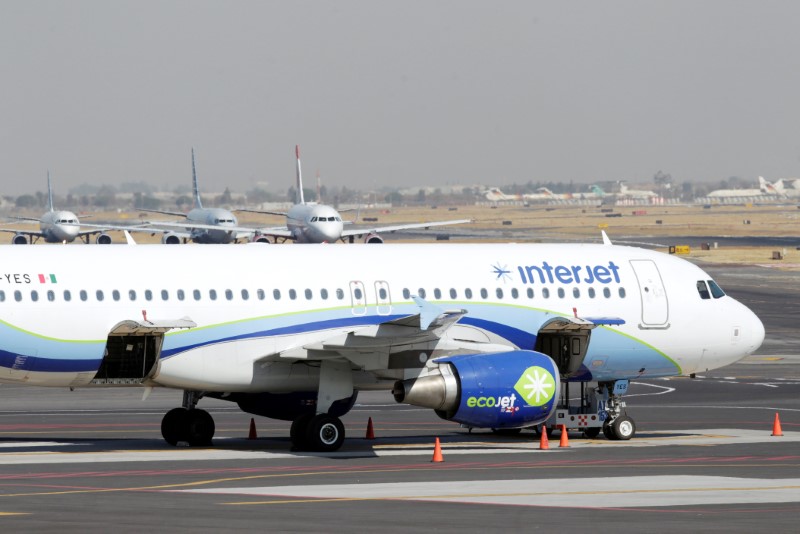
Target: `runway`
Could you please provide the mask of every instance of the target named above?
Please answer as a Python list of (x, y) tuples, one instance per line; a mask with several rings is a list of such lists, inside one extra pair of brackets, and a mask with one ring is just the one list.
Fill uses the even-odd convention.
[[(147, 529), (305, 531), (473, 531), (482, 529), (654, 531), (749, 531), (766, 528), (794, 532), (800, 507), (800, 346), (796, 325), (798, 275), (765, 268), (707, 268), (727, 292), (751, 306), (765, 321), (768, 337), (759, 353), (736, 364), (692, 379), (646, 380), (631, 385), (627, 408), (638, 424), (637, 437), (626, 443), (569, 435), (569, 447), (560, 447), (557, 435), (550, 439), (550, 450), (540, 450), (538, 438), (530, 431), (511, 438), (465, 429), (436, 417), (431, 411), (393, 404), (389, 393), (362, 394), (355, 408), (343, 418), (349, 438), (341, 451), (331, 454), (290, 453), (287, 423), (256, 418), (257, 439), (248, 439), (250, 416), (227, 403), (205, 399), (200, 404), (214, 415), (218, 430), (213, 448), (170, 448), (159, 438), (162, 413), (180, 403), (180, 392), (156, 391), (143, 403), (139, 389), (57, 390), (0, 385), (0, 525), (10, 531), (138, 532)], [(441, 439), (444, 463), (431, 463), (434, 438)], [(373, 418), (376, 440), (363, 439), (369, 417)], [(783, 436), (772, 436), (775, 413), (779, 413)]]

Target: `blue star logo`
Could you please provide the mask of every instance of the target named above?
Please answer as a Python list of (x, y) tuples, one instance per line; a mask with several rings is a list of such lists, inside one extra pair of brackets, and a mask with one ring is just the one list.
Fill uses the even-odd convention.
[(493, 273), (496, 274), (496, 280), (502, 279), (504, 283), (511, 280), (510, 271), (507, 269), (507, 265), (502, 265), (498, 262), (496, 265), (492, 265)]

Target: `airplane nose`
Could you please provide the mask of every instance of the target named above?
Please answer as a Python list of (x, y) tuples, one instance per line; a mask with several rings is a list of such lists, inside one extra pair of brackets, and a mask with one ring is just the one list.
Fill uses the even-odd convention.
[(763, 343), (765, 336), (765, 328), (762, 321), (754, 313), (750, 312), (752, 314), (752, 318), (750, 322), (750, 341), (749, 354), (755, 352)]

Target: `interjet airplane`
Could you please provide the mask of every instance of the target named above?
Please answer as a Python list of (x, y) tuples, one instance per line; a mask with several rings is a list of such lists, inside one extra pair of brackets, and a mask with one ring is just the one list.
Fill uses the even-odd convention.
[(184, 247), (145, 245), (118, 247), (9, 247), (4, 251), (0, 287), (0, 381), (51, 387), (113, 387), (172, 388), (184, 391), (182, 405), (166, 413), (160, 427), (169, 444), (210, 445), (214, 434), (214, 419), (197, 404), (207, 397), (231, 401), (249, 414), (290, 421), (292, 446), (300, 450), (333, 451), (342, 447), (346, 432), (340, 418), (352, 408), (360, 391), (384, 390), (398, 402), (429, 408), (446, 421), (508, 433), (530, 426), (541, 431), (558, 425), (615, 440), (631, 439), (636, 428), (623, 399), (630, 381), (692, 374), (729, 365), (756, 351), (765, 337), (762, 322), (746, 307), (728, 295), (700, 267), (676, 257), (649, 250), (612, 245), (604, 235), (604, 244), (395, 244), (378, 247), (264, 247), (259, 245)]

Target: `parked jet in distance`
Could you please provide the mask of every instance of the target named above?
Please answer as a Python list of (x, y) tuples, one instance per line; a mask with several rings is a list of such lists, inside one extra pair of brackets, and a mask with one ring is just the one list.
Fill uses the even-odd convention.
[(745, 199), (761, 197), (777, 197), (781, 193), (776, 189), (774, 185), (764, 179), (760, 175), (758, 178), (759, 185), (759, 189), (721, 189), (710, 192), (706, 197), (714, 199)]
[(162, 232), (162, 244), (178, 244), (190, 241), (205, 244), (225, 244), (242, 240), (247, 240), (255, 242), (268, 242), (266, 238), (262, 236), (259, 230), (253, 228), (239, 227), (235, 215), (229, 210), (222, 208), (203, 208), (200, 196), (196, 172), (194, 148), (191, 152), (192, 162), (192, 172), (194, 204), (192, 209), (187, 213), (139, 208), (139, 211), (169, 215), (185, 218), (185, 222), (169, 221), (148, 221), (146, 229), (134, 227), (128, 229), (134, 231), (155, 233)]
[(88, 244), (91, 236), (96, 236), (94, 241), (98, 244), (112, 244), (112, 238), (104, 231), (112, 228), (95, 225), (83, 225), (93, 227), (93, 230), (81, 230), (81, 224), (76, 214), (70, 211), (54, 209), (53, 197), (49, 170), (47, 174), (48, 194), (48, 211), (39, 218), (25, 217), (18, 216), (13, 218), (19, 220), (39, 222), (40, 231), (0, 228), (0, 231), (14, 233), (11, 243), (16, 245), (35, 244), (40, 238), (49, 243), (70, 243), (80, 237)]
[(630, 380), (686, 375), (722, 367), (753, 353), (764, 340), (764, 325), (749, 309), (726, 294), (701, 268), (677, 257), (642, 249), (612, 245), (605, 236), (603, 245), (499, 244), (396, 244), (379, 247), (225, 247), (212, 245), (177, 249), (155, 245), (83, 248), (13, 247), (2, 256), (7, 282), (0, 289), (0, 381), (52, 387), (163, 387), (184, 390), (183, 406), (167, 412), (160, 426), (169, 444), (209, 445), (214, 433), (213, 417), (196, 405), (204, 396), (227, 400), (254, 415), (292, 421), (290, 436), (295, 448), (330, 452), (342, 447), (345, 430), (339, 418), (351, 409), (360, 390), (390, 390), (397, 402), (433, 409), (440, 417), (470, 427), (506, 430), (561, 423), (594, 437), (602, 430), (609, 439), (631, 439), (636, 424), (627, 413), (623, 396)]
[(773, 185), (776, 194), (788, 198), (796, 198), (800, 197), (800, 179), (778, 179)]
[(658, 194), (652, 191), (646, 190), (635, 190), (629, 189), (624, 182), (619, 182), (620, 191), (617, 198), (630, 199), (647, 199), (654, 198), (658, 196)]
[(241, 209), (236, 211), (282, 216), (286, 217), (286, 226), (282, 228), (266, 228), (261, 230), (262, 235), (287, 240), (292, 240), (296, 243), (333, 243), (340, 240), (351, 243), (359, 240), (365, 243), (383, 243), (385, 239), (379, 234), (415, 229), (424, 229), (440, 226), (471, 223), (470, 219), (401, 224), (372, 227), (355, 227), (344, 229), (345, 223), (338, 211), (332, 206), (304, 201), (299, 145), (296, 145), (296, 203), (287, 212), (264, 210)]

